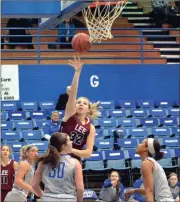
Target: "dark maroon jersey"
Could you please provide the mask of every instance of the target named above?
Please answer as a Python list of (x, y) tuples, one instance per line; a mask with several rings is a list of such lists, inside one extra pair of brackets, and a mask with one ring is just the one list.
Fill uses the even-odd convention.
[(85, 144), (86, 144), (87, 138), (90, 132), (91, 125), (91, 121), (87, 116), (86, 118), (86, 122), (84, 126), (76, 115), (71, 116), (66, 122), (63, 122), (61, 123), (60, 132), (67, 133), (70, 137), (70, 139), (73, 143), (73, 148), (77, 149), (82, 150)]
[(5, 166), (5, 167), (1, 165), (1, 190), (5, 190), (10, 191), (12, 190), (12, 188), (14, 181), (14, 172), (15, 174), (14, 167), (14, 160), (10, 160), (9, 164)]

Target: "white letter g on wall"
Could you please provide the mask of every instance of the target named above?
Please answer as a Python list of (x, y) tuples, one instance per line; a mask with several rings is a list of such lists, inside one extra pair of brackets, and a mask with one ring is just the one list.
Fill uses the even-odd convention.
[(99, 79), (97, 75), (92, 75), (90, 78), (90, 85), (93, 87), (98, 87), (99, 85)]

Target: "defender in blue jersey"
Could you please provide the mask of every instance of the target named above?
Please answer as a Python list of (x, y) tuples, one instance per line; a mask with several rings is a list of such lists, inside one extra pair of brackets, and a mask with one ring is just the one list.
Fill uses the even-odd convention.
[[(72, 152), (72, 144), (69, 137), (66, 133), (58, 133), (53, 134), (50, 139), (50, 142), (48, 150), (43, 156), (39, 158), (39, 164), (33, 180), (32, 186), (35, 192), (41, 197), (40, 201), (45, 202), (53, 201), (54, 202), (82, 202), (83, 200), (84, 186), (83, 181), (82, 168), (80, 162), (67, 154)], [(39, 185), (42, 180), (44, 187), (44, 191), (42, 191)]]

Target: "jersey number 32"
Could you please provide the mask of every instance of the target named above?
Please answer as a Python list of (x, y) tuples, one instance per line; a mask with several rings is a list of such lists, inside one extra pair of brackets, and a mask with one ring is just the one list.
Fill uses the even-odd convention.
[(84, 138), (84, 135), (78, 133), (74, 131), (70, 133), (72, 134), (71, 135), (70, 140), (74, 142), (73, 143), (77, 145), (81, 145)]

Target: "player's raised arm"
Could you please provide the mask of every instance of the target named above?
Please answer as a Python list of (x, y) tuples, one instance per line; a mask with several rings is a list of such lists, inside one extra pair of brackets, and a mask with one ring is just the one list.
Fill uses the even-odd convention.
[(86, 149), (84, 150), (73, 149), (72, 152), (73, 154), (81, 158), (90, 158), (93, 151), (93, 150), (94, 143), (95, 137), (96, 130), (95, 132), (95, 127), (91, 124), (90, 134), (89, 135), (87, 139), (86, 145)]
[(68, 117), (70, 117), (76, 113), (76, 102), (77, 92), (78, 88), (79, 80), (80, 75), (83, 64), (81, 60), (79, 59), (81, 58), (76, 58), (74, 55), (74, 60), (70, 60), (69, 63), (70, 67), (71, 65), (75, 70), (75, 71), (71, 86), (71, 90), (69, 96), (65, 111), (65, 115), (62, 120), (65, 122), (70, 118)]

